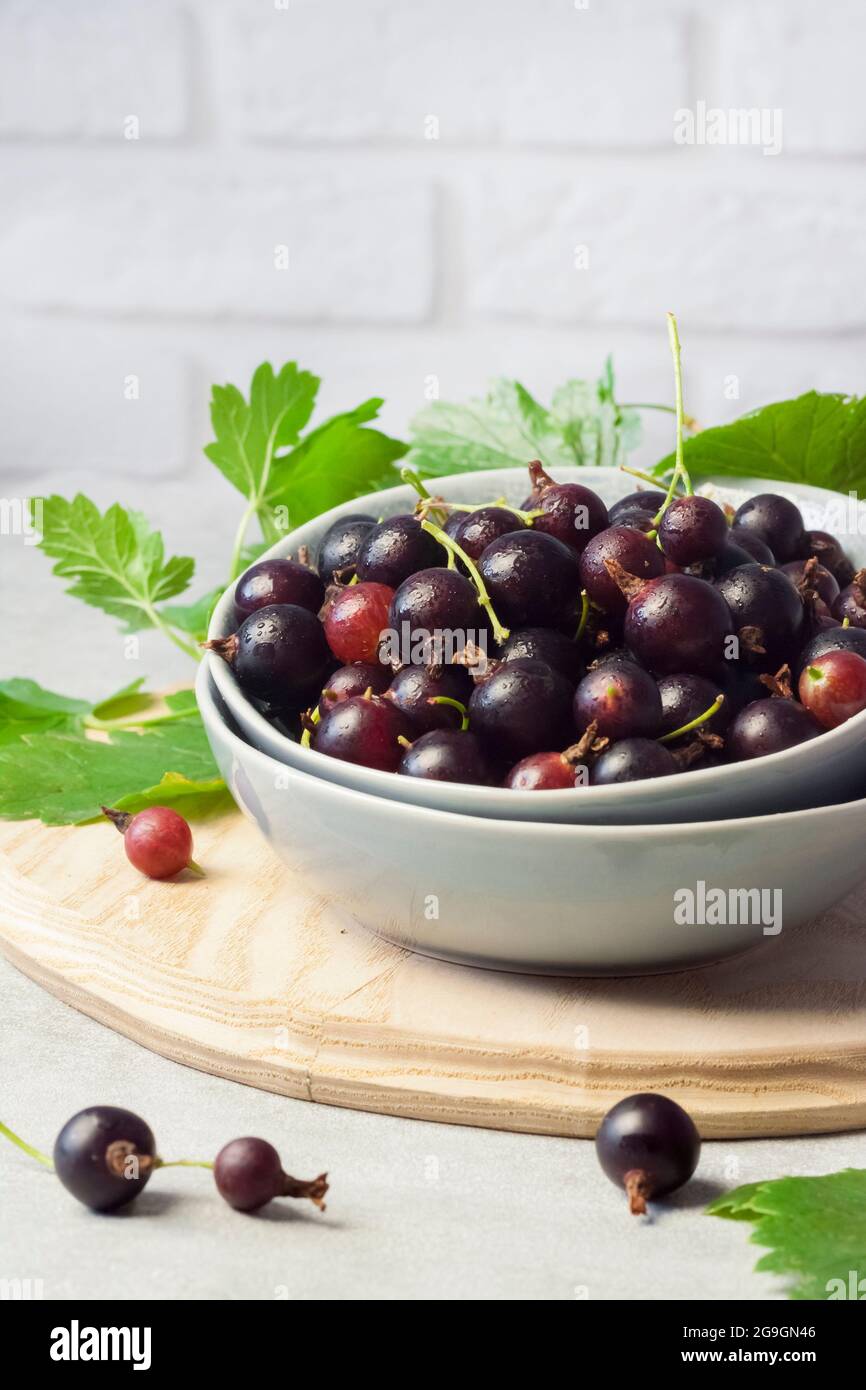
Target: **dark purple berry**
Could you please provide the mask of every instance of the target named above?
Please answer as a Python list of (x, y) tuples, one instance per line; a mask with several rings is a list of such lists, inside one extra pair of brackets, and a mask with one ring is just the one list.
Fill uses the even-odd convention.
[(404, 775), (430, 780), (460, 783), (488, 785), (492, 780), (492, 773), (479, 740), (472, 732), (453, 729), (435, 729), (422, 735), (406, 749), (397, 771)]
[(812, 592), (830, 609), (840, 593), (839, 585), (830, 571), (813, 557), (808, 560), (796, 560), (788, 563), (781, 567), (781, 572), (787, 575), (801, 596)]
[(514, 512), (501, 507), (490, 506), (479, 508), (470, 513), (459, 514), (461, 518), (460, 523), (452, 533), (455, 540), (470, 558), (477, 561), (488, 545), (502, 536), (525, 528), (525, 524)]
[[(668, 734), (699, 718), (715, 703), (719, 694), (726, 693), (719, 689), (719, 684), (699, 675), (678, 673), (661, 678), (658, 685), (662, 709), (662, 715), (659, 734)], [(700, 727), (707, 733), (722, 734), (732, 719), (731, 701), (726, 697), (719, 710)]]
[(229, 637), (208, 642), (207, 647), (221, 656), (231, 665), (240, 686), (249, 695), (279, 706), (289, 704), (293, 696), (318, 684), (332, 659), (322, 625), (308, 609), (292, 605), (273, 605), (254, 612), (241, 624), (237, 632)]
[(832, 613), (841, 623), (847, 619), (851, 627), (866, 628), (866, 570), (861, 569), (855, 575), (851, 583), (844, 588), (832, 604)]
[(792, 659), (802, 639), (804, 616), (803, 601), (789, 578), (780, 570), (756, 564), (749, 564), (732, 570), (718, 580), (716, 588), (729, 608), (740, 643), (742, 654), (765, 659), (770, 666)]
[(479, 737), (491, 757), (515, 761), (534, 752), (566, 744), (573, 729), (571, 714), (573, 690), (568, 680), (541, 661), (521, 659), (502, 663), (475, 687), (469, 703), (469, 721), (471, 730)]
[(315, 570), (289, 559), (275, 558), (259, 562), (238, 579), (235, 591), (236, 620), (240, 623), (250, 614), (267, 606), (289, 604), (302, 607), (317, 615), (325, 598), (325, 586)]
[(445, 564), (447, 557), (444, 549), (432, 535), (423, 529), (419, 521), (411, 515), (398, 515), (376, 525), (365, 537), (359, 552), (356, 570), (359, 580), (383, 584), (395, 589), (406, 579), (417, 571)]
[(631, 523), (620, 521), (624, 513), (630, 514), (636, 511), (641, 511), (653, 518), (661, 509), (667, 499), (667, 494), (659, 490), (646, 489), (633, 492), (620, 499), (609, 508), (609, 522), (611, 526)]
[(533, 528), (511, 533), (491, 543), (482, 554), (478, 566), (499, 618), (511, 627), (551, 625), (576, 612), (580, 588), (577, 558), (574, 552), (555, 538), (537, 531)]
[(730, 542), (742, 550), (746, 551), (754, 562), (771, 566), (775, 566), (776, 562), (774, 554), (770, 548), (757, 532), (746, 527), (741, 528), (735, 525), (730, 530)]
[(638, 665), (623, 662), (600, 667), (584, 676), (577, 687), (574, 698), (574, 720), (578, 732), (584, 732), (592, 723), (596, 723), (598, 736), (615, 740), (633, 737), (651, 738), (661, 732), (662, 706), (658, 688), (652, 677)]
[(854, 576), (854, 567), (846, 555), (838, 539), (826, 532), (819, 530), (812, 530), (806, 532), (806, 553), (810, 556), (814, 555), (821, 564), (832, 573), (840, 588), (849, 585)]
[(418, 571), (402, 582), (394, 595), (389, 611), (389, 626), (403, 661), (415, 663), (449, 662), (471, 642), (480, 647), (487, 647), (487, 626), (485, 612), (479, 603), (477, 590), (471, 580), (454, 569), (431, 568)]
[(154, 1137), (148, 1125), (139, 1117), (127, 1110), (112, 1106), (96, 1105), (78, 1112), (62, 1128), (55, 1143), (53, 1157), (56, 1174), (64, 1186), (83, 1204), (96, 1211), (110, 1211), (125, 1205), (134, 1199), (145, 1186), (158, 1163)]
[(607, 508), (599, 496), (588, 488), (578, 483), (557, 483), (547, 475), (540, 463), (536, 461), (529, 466), (535, 501), (532, 510), (540, 510), (542, 514), (533, 519), (533, 530), (552, 536), (578, 554), (582, 552), (589, 540), (609, 526)]
[(609, 564), (620, 567), (629, 575), (641, 580), (648, 580), (663, 575), (665, 566), (663, 554), (653, 540), (635, 528), (618, 525), (609, 528), (590, 540), (580, 558), (580, 578), (590, 600), (607, 614), (616, 617), (624, 616), (627, 606), (627, 599), (609, 569)]
[(641, 1093), (623, 1099), (606, 1114), (596, 1136), (596, 1152), (603, 1171), (615, 1186), (626, 1189), (632, 1214), (645, 1214), (647, 1201), (673, 1192), (689, 1180), (697, 1167), (701, 1148), (700, 1136), (690, 1116), (675, 1102), (659, 1094)]
[[(726, 642), (733, 629), (731, 614), (723, 597), (711, 584), (689, 575), (671, 574), (649, 581), (629, 604), (624, 629), (626, 643), (644, 665), (659, 676), (683, 672), (713, 676), (721, 670), (726, 653)], [(780, 581), (790, 589), (783, 577)]]
[(363, 541), (377, 524), (374, 517), (363, 514), (354, 514), (335, 521), (325, 533), (320, 543), (317, 558), (317, 569), (325, 585), (335, 582), (338, 578), (345, 582), (353, 577)]
[(739, 531), (753, 531), (769, 546), (777, 563), (782, 564), (805, 555), (807, 543), (802, 515), (794, 503), (777, 494), (767, 493), (754, 496), (740, 506), (735, 514), (733, 528)]
[(283, 1171), (279, 1155), (274, 1147), (265, 1140), (252, 1137), (244, 1137), (229, 1142), (220, 1150), (214, 1163), (214, 1178), (217, 1189), (226, 1202), (236, 1210), (247, 1212), (258, 1210), (276, 1197), (284, 1196), (310, 1199), (320, 1210), (324, 1210), (324, 1197), (328, 1189), (326, 1173), (309, 1182), (300, 1181), (289, 1176)]
[(344, 700), (356, 696), (363, 696), (368, 689), (373, 694), (384, 694), (391, 682), (391, 671), (380, 663), (357, 662), (342, 666), (327, 678), (327, 684), (317, 701), (321, 713)]
[(821, 734), (823, 728), (803, 706), (792, 700), (780, 698), (761, 699), (746, 706), (736, 717), (728, 734), (726, 746), (728, 756), (733, 762), (769, 755), (800, 744)]
[(728, 522), (721, 508), (709, 498), (697, 494), (674, 499), (664, 513), (659, 526), (659, 540), (665, 555), (677, 565), (685, 566), (713, 558), (722, 550), (728, 538)]
[(420, 665), (404, 666), (392, 679), (387, 695), (411, 722), (413, 729), (421, 735), (435, 729), (460, 727), (461, 713), (451, 704), (433, 702), (441, 696), (467, 706), (473, 689), (472, 679), (465, 667), (458, 665), (446, 665), (432, 670)]
[(385, 696), (352, 697), (337, 704), (323, 714), (312, 735), (312, 746), (322, 754), (369, 768), (391, 772), (396, 771), (403, 753), (400, 737), (412, 737), (411, 721)]
[(592, 767), (590, 781), (595, 786), (615, 784), (671, 775), (679, 771), (679, 767), (673, 756), (664, 745), (653, 740), (642, 738), (629, 738), (621, 740), (602, 753)]
[(582, 668), (580, 652), (575, 642), (563, 633), (551, 628), (531, 627), (518, 629), (512, 633), (503, 645), (499, 654), (503, 661), (527, 658), (541, 660), (574, 683), (579, 679)]

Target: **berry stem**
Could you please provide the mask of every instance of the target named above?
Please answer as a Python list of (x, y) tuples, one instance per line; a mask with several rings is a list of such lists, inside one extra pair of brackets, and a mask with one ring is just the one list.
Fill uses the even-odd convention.
[(445, 696), (436, 696), (428, 698), (428, 703), (438, 705), (446, 705), (454, 708), (461, 714), (461, 723), (460, 730), (464, 732), (468, 730), (469, 724), (468, 709), (463, 703), (453, 698)]
[(115, 827), (121, 835), (125, 834), (133, 818), (130, 813), (119, 811), (102, 805), (100, 809), (102, 813)]
[(190, 718), (190, 712), (187, 708), (170, 712), (148, 719), (132, 716), (128, 718), (115, 720), (102, 720), (92, 715), (86, 716), (83, 722), (85, 727), (92, 730), (109, 733), (130, 728), (137, 729), (155, 726)]
[(52, 1161), (47, 1155), (24, 1141), (6, 1125), (0, 1122), (0, 1134), (4, 1135), (7, 1139), (29, 1156), (35, 1159), (49, 1169), (53, 1171), (54, 1166)]
[(416, 472), (408, 467), (403, 467), (400, 471), (401, 479), (406, 483), (412, 486), (422, 500), (426, 501), (430, 501), (434, 500), (431, 494), (424, 483)]
[(425, 519), (420, 522), (423, 529), (433, 536), (448, 551), (462, 561), (474, 583), (478, 594), (478, 602), (487, 612), (491, 622), (495, 641), (499, 644), (504, 643), (510, 634), (509, 630), (501, 624), (493, 608), (492, 602), (481, 575), (474, 562), (458, 544), (439, 527)]
[(400, 470), (400, 475), (403, 481), (408, 484), (418, 493), (420, 500), (418, 509), (428, 507), (444, 523), (447, 518), (444, 501), (434, 498), (418, 474), (412, 468), (405, 467)]
[(581, 590), (581, 608), (579, 621), (575, 636), (575, 642), (579, 642), (582, 638), (585, 631), (588, 620), (590, 606), (587, 589)]
[(509, 512), (524, 522), (527, 526), (531, 526), (535, 518), (544, 514), (542, 509), (524, 510), (511, 506), (502, 498), (498, 498), (491, 502), (483, 503), (462, 504), (447, 502), (442, 502), (438, 499), (430, 499), (429, 503), (423, 502), (419, 504), (419, 510), (423, 512), (432, 511), (434, 507), (445, 509), (450, 512), (464, 512), (469, 514), (484, 507), (495, 507)]
[(165, 1161), (157, 1157), (154, 1161), (153, 1168), (190, 1167), (197, 1167), (213, 1170), (215, 1164), (211, 1161), (205, 1160), (179, 1160)]
[[(266, 444), (261, 475), (249, 500), (248, 505), (241, 518), (235, 537), (230, 566), (229, 581), (233, 582), (239, 575), (242, 568), (242, 552), (247, 529), (254, 517), (260, 516), (265, 508), (265, 500), (269, 484), (269, 479), (280, 431), (290, 406), (286, 405), (278, 414), (271, 428)], [(248, 475), (251, 479), (255, 475), (246, 457), (245, 445), (242, 439), (240, 445), (246, 463)]]
[(700, 727), (717, 713), (725, 702), (724, 694), (719, 694), (711, 706), (700, 715), (679, 728), (660, 737), (657, 741), (662, 744), (668, 743)]
[(309, 1181), (298, 1180), (288, 1174), (282, 1173), (282, 1188), (278, 1195), (300, 1199), (308, 1199), (321, 1211), (325, 1210), (324, 1198), (328, 1190), (327, 1173), (323, 1173), (314, 1179)]
[(632, 1215), (645, 1215), (647, 1211), (646, 1200), (652, 1196), (651, 1186), (645, 1171), (635, 1169), (626, 1173), (623, 1180), (626, 1192), (629, 1199), (629, 1208)]
[(625, 465), (620, 465), (619, 469), (625, 473), (647, 483), (652, 485), (655, 490), (660, 490), (660, 480), (645, 472)]
[[(619, 405), (619, 410), (654, 410), (672, 414), (676, 414), (676, 407), (665, 404), (647, 403), (628, 403)], [(695, 417), (685, 413), (684, 418), (685, 427), (691, 434), (699, 433), (701, 428)]]
[(653, 526), (657, 528), (665, 512), (673, 499), (678, 481), (682, 479), (687, 495), (692, 495), (693, 489), (690, 477), (684, 465), (683, 442), (683, 429), (684, 421), (681, 358), (681, 348), (675, 315), (669, 312), (667, 316), (668, 332), (674, 366), (676, 406), (676, 462), (665, 501), (653, 520)]

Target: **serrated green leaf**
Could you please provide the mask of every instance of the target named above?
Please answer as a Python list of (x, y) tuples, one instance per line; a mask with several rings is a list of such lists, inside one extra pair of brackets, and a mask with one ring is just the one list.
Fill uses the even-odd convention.
[[(372, 418), (382, 402), (373, 401), (366, 403), (356, 411), (334, 417), (312, 432), (280, 465), (275, 471), (268, 497), (270, 507), (286, 506), (293, 528), (300, 525), (332, 507), (372, 490), (382, 479), (386, 469), (406, 453), (408, 446), (376, 430), (362, 427), (362, 421)], [(399, 482), (396, 471), (391, 484)]]
[(706, 1209), (707, 1214), (738, 1220), (755, 1220), (756, 1213), (752, 1205), (752, 1199), (760, 1190), (764, 1184), (759, 1182), (741, 1186), (716, 1198)]
[[(860, 497), (866, 496), (866, 399), (812, 391), (790, 400), (775, 403), (751, 412), (728, 425), (706, 429), (684, 442), (684, 462), (691, 475), (720, 475), (765, 478), (791, 483), (805, 483), (846, 493), (853, 490)], [(654, 470), (659, 477), (674, 464), (673, 453), (660, 462)]]
[(7, 710), (10, 715), (29, 717), (44, 714), (79, 715), (88, 713), (92, 707), (89, 702), (52, 692), (40, 686), (36, 681), (26, 678), (12, 678), (0, 681), (0, 718)]
[(41, 501), (41, 547), (54, 561), (54, 574), (70, 581), (68, 592), (124, 622), (127, 632), (158, 625), (155, 605), (186, 590), (195, 569), (191, 557), (165, 557), (161, 534), (151, 530), (145, 518), (114, 503), (103, 515), (91, 500), (80, 494), (70, 501), (55, 495)]
[(570, 379), (554, 393), (550, 410), (540, 404), (520, 382), (502, 379), (493, 383), (485, 398), (460, 405), (434, 401), (413, 419), (409, 464), (423, 477), (433, 477), (462, 472), (508, 467), (523, 467), (538, 458), (549, 472), (577, 464), (615, 465), (624, 459), (626, 450), (636, 444), (640, 426), (637, 414), (614, 403), (612, 370), (608, 364), (606, 376), (597, 384)]
[(251, 501), (262, 498), (266, 487), (265, 471), (277, 451), (295, 445), (311, 415), (320, 382), (314, 374), (299, 370), (296, 363), (288, 362), (275, 374), (271, 363), (263, 363), (253, 375), (249, 403), (237, 388), (230, 385), (212, 388), (211, 419), (216, 439), (204, 451), (232, 484)]
[(847, 1169), (837, 1173), (815, 1177), (790, 1177), (747, 1185), (715, 1201), (708, 1209), (709, 1214), (753, 1221), (752, 1242), (770, 1249), (759, 1261), (755, 1269), (790, 1277), (790, 1298), (797, 1300), (866, 1299), (866, 1170)]
[(146, 792), (160, 783), (167, 772), (175, 772), (193, 782), (212, 782), (218, 774), (202, 724), (198, 716), (158, 725), (140, 732), (115, 731), (107, 742), (89, 738), (81, 731), (50, 731), (26, 736), (13, 744), (0, 745), (0, 818), (15, 820), (37, 818), (52, 825), (81, 823), (99, 816), (101, 804), (112, 805), (133, 794)]
[(167, 772), (157, 785), (119, 798), (113, 804), (114, 809), (133, 813), (151, 806), (169, 806), (188, 819), (201, 819), (229, 810), (234, 804), (225, 782), (218, 777), (207, 780), (194, 781), (174, 772)]

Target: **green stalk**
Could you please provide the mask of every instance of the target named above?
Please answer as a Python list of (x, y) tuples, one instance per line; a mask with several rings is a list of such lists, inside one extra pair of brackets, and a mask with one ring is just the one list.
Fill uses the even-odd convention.
[(581, 591), (581, 610), (579, 622), (574, 641), (579, 643), (584, 633), (588, 619), (590, 606), (586, 589)]
[(189, 1167), (198, 1167), (213, 1170), (215, 1165), (212, 1161), (200, 1160), (184, 1160), (164, 1161), (158, 1158), (154, 1161), (154, 1168)]
[(0, 1121), (0, 1134), (3, 1135), (25, 1153), (53, 1171), (54, 1165), (49, 1157), (34, 1147), (28, 1144), (4, 1124)]
[(657, 529), (674, 496), (678, 481), (682, 478), (687, 495), (692, 495), (693, 491), (691, 480), (684, 464), (683, 445), (683, 425), (684, 421), (681, 360), (681, 348), (675, 315), (669, 312), (667, 316), (668, 332), (674, 366), (676, 407), (676, 442), (675, 465), (665, 501), (653, 519), (653, 527)]
[(494, 640), (500, 645), (505, 642), (510, 634), (510, 630), (501, 624), (493, 608), (492, 601), (477, 566), (461, 547), (439, 527), (425, 519), (420, 522), (423, 529), (433, 536), (447, 550), (462, 561), (469, 573), (477, 590), (479, 604), (487, 611), (493, 630)]
[(261, 477), (254, 488), (253, 493), (243, 514), (236, 533), (232, 554), (229, 579), (232, 583), (239, 575), (241, 570), (241, 554), (248, 527), (254, 516), (258, 515), (263, 506), (280, 429), (289, 407), (287, 405), (276, 417), (267, 440)]
[(142, 728), (160, 725), (191, 717), (191, 710), (178, 710), (147, 719), (138, 718), (134, 716), (128, 718), (115, 720), (102, 720), (92, 715), (84, 717), (83, 723), (85, 727), (97, 731), (110, 733), (118, 730)]
[(461, 702), (453, 698), (445, 696), (437, 696), (428, 698), (428, 703), (440, 705), (446, 705), (454, 708), (461, 714), (461, 722), (460, 731), (466, 732), (469, 727), (469, 719), (467, 707)]
[(640, 470), (624, 465), (620, 465), (620, 470), (638, 479), (651, 484), (654, 490), (660, 490), (659, 479)]
[(725, 701), (725, 695), (719, 694), (713, 704), (703, 713), (683, 726), (661, 737), (657, 741), (663, 744), (670, 742), (700, 727), (716, 714), (721, 708)]

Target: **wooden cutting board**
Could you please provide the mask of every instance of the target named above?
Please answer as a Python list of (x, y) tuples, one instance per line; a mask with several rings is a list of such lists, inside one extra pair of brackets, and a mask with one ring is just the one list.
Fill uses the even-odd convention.
[(793, 1134), (866, 1127), (866, 896), (850, 900), (824, 918), (724, 965), (662, 977), (614, 980), (523, 977), (442, 963), (405, 952), (369, 934), (275, 860), (259, 834), (236, 813), (197, 827), (196, 856), (208, 875), (160, 884), (143, 879), (128, 863), (115, 830), (107, 824), (54, 830), (35, 824), (0, 824), (0, 946), (11, 962), (58, 997), (144, 1046), (187, 1065), (288, 1096), (410, 1117), (551, 1134), (591, 1136), (603, 1112), (623, 1094), (660, 1089), (683, 1101), (708, 1138)]

